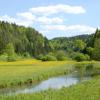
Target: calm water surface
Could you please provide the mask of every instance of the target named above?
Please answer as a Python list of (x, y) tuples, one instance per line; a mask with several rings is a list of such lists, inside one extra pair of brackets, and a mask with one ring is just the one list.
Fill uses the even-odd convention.
[(81, 77), (83, 78), (78, 77), (78, 75), (74, 73), (74, 74), (67, 75), (61, 76), (50, 78), (47, 80), (45, 80), (37, 84), (32, 86), (26, 87), (23, 89), (11, 89), (2, 91), (1, 94), (6, 95), (13, 95), (23, 93), (21, 94), (27, 93), (25, 94), (30, 93), (31, 93), (43, 91), (51, 88), (52, 89), (59, 89), (63, 87), (66, 87), (77, 84), (77, 83), (89, 80), (90, 79), (92, 78), (88, 76), (89, 77)]

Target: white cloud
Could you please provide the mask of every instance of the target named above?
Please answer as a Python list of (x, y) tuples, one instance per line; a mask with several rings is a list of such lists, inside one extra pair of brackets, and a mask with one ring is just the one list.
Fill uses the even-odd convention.
[(7, 15), (3, 15), (5, 16), (0, 16), (0, 20), (3, 21), (13, 22), (17, 21), (16, 18), (11, 17)]
[(17, 13), (15, 17), (11, 17), (7, 15), (1, 16), (0, 15), (0, 20), (5, 21), (7, 21), (11, 23), (15, 23), (19, 25), (30, 26), (32, 26), (36, 24), (36, 28), (46, 36), (50, 36), (49, 39), (50, 37), (63, 36), (70, 36), (74, 35), (87, 34), (95, 32), (95, 30), (96, 28), (86, 25), (78, 25), (80, 24), (74, 25), (65, 25), (66, 18), (65, 20), (66, 13), (67, 14), (82, 14), (86, 12), (86, 10), (81, 6), (72, 6), (63, 4), (60, 4), (56, 5), (44, 6), (36, 7), (32, 8), (25, 12), (21, 12)]
[(63, 23), (63, 19), (62, 19), (58, 17), (50, 18), (46, 17), (42, 16), (44, 17), (38, 17), (36, 20), (36, 21), (41, 23), (44, 24), (50, 24), (55, 23), (60, 24), (58, 23)]
[(11, 23), (15, 23), (19, 25), (30, 26), (34, 24), (34, 23), (43, 24), (48, 24), (46, 25), (51, 24), (59, 24), (63, 23), (63, 19), (62, 19), (58, 17), (51, 17), (51, 18), (44, 16), (37, 17), (34, 15), (30, 13), (26, 12), (24, 13), (17, 13), (16, 16), (17, 14), (16, 18), (8, 16), (9, 15), (0, 16), (0, 20), (5, 21), (7, 21)]
[[(16, 17), (11, 17), (7, 15), (1, 16), (0, 15), (0, 20), (2, 20), (18, 24), (18, 25), (31, 26), (36, 23), (37, 25), (37, 23), (40, 24), (48, 24), (46, 25), (51, 24), (61, 24), (65, 21), (63, 19), (59, 17), (59, 15), (56, 16), (58, 17), (54, 17), (50, 14), (65, 13), (69, 13), (76, 14), (85, 13), (85, 9), (81, 6), (73, 6), (61, 4), (57, 4), (59, 5), (54, 5), (44, 6), (36, 7), (32, 8), (26, 12), (24, 12), (20, 13), (20, 12), (16, 14)], [(48, 15), (49, 13), (49, 16), (44, 16), (47, 15)]]
[(61, 13), (65, 13), (78, 14), (84, 13), (87, 11), (81, 6), (71, 6), (69, 5), (59, 4), (57, 5), (44, 6), (38, 7), (34, 7), (30, 9), (31, 12), (37, 14), (43, 14), (47, 15)]
[(77, 33), (84, 34), (82, 33), (86, 34), (90, 34), (94, 32), (95, 32), (95, 30), (96, 28), (90, 26), (84, 25), (68, 25), (70, 26), (62, 25), (47, 25), (45, 28), (50, 31), (61, 31), (74, 33), (72, 32)]
[(27, 20), (35, 20), (36, 18), (36, 16), (29, 12), (24, 12), (22, 13), (17, 13), (17, 16), (23, 18)]
[(0, 20), (2, 21), (6, 21), (10, 23), (15, 23), (19, 25), (30, 26), (34, 23), (33, 22), (28, 20), (24, 20), (20, 18), (14, 18), (7, 15), (3, 15), (5, 16), (0, 16)]

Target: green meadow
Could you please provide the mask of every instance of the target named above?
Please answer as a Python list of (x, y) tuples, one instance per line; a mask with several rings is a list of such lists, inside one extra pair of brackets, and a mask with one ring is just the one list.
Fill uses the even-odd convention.
[(65, 74), (72, 70), (73, 66), (73, 64), (76, 62), (72, 61), (51, 61), (43, 62), (38, 60), (30, 59), (29, 60), (25, 60), (12, 62), (0, 62), (0, 88), (3, 88), (15, 86), (26, 85), (30, 83), (34, 83), (48, 78), (53, 76)]
[[(94, 65), (93, 71), (94, 73), (95, 74), (99, 71), (100, 71), (100, 63), (98, 62), (93, 62), (95, 61), (89, 62), (84, 62), (66, 61), (49, 61), (45, 62), (33, 59), (29, 59), (27, 60), (18, 61), (12, 62), (0, 62), (0, 88), (1, 90), (7, 88), (13, 88), (25, 85), (32, 84), (37, 83), (35, 82), (40, 82), (40, 81), (48, 79), (50, 77), (67, 74), (75, 70), (75, 67), (80, 69), (84, 69), (87, 65), (90, 69), (92, 63), (92, 65)], [(68, 87), (64, 87), (59, 90), (55, 90), (51, 89), (44, 91), (36, 93), (18, 94), (19, 95), (6, 96), (2, 95), (0, 96), (0, 100), (99, 100), (100, 96), (100, 78), (99, 74), (96, 75), (95, 76), (94, 74), (92, 79), (85, 82), (79, 83), (76, 85), (75, 85)]]

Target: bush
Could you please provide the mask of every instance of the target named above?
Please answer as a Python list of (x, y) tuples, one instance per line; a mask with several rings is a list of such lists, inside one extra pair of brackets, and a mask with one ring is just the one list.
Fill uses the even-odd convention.
[(16, 61), (16, 58), (13, 54), (12, 56), (8, 56), (7, 59), (7, 61), (11, 62), (12, 61)]
[(26, 51), (23, 55), (24, 57), (29, 58), (31, 57), (29, 53), (27, 52)]
[(67, 60), (67, 59), (66, 55), (64, 51), (58, 51), (56, 54), (56, 56), (57, 60), (62, 61)]
[(48, 62), (49, 61), (56, 61), (57, 60), (55, 56), (49, 55), (46, 56)]
[(56, 61), (57, 60), (55, 56), (51, 55), (47, 54), (49, 55), (44, 55), (40, 54), (37, 58), (38, 60), (47, 61)]
[(58, 61), (63, 61), (67, 60), (67, 57), (63, 57), (65, 56), (57, 58)]
[(7, 54), (4, 54), (0, 55), (0, 61), (6, 61), (7, 59)]
[(42, 61), (56, 61), (57, 60), (56, 57), (55, 57), (51, 55), (47, 55), (43, 57), (42, 56)]
[(74, 58), (76, 61), (85, 61), (90, 60), (90, 56), (86, 54), (78, 53), (77, 53)]
[(37, 56), (36, 59), (41, 60), (42, 60), (44, 56), (45, 55), (41, 54)]
[(55, 60), (62, 61), (70, 59), (68, 58), (67, 57), (64, 51), (59, 51), (55, 53), (51, 52), (46, 55), (44, 55), (40, 54), (37, 58), (38, 60), (47, 61), (57, 61)]

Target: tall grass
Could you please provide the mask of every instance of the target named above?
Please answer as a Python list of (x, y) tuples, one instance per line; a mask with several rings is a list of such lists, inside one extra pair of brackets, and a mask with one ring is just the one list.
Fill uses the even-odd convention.
[[(35, 82), (43, 80), (53, 76), (65, 74), (69, 73), (69, 72), (74, 70), (77, 69), (82, 71), (82, 73), (86, 72), (87, 70), (90, 71), (92, 70), (93, 72), (98, 73), (100, 72), (100, 62), (83, 62), (79, 63), (72, 61), (55, 61), (43, 62), (36, 60), (32, 59), (26, 60), (25, 59), (21, 61), (9, 62), (0, 62), (0, 88), (10, 87), (15, 86), (21, 86), (25, 84), (25, 85), (35, 83)], [(99, 100), (100, 96), (100, 74), (98, 74), (98, 77), (94, 77), (92, 80), (82, 83), (80, 83), (74, 86), (71, 86), (67, 88), (63, 88), (59, 90), (52, 90), (50, 89), (42, 92), (31, 94), (22, 94), (11, 96), (0, 96), (0, 100)]]
[[(89, 75), (90, 76), (100, 75), (100, 62), (82, 62), (75, 64), (75, 70), (77, 70), (80, 75), (79, 76)], [(97, 66), (98, 64), (98, 68)]]
[(35, 82), (43, 80), (53, 76), (64, 74), (68, 73), (72, 68), (74, 63), (74, 62), (58, 61), (43, 62), (36, 60), (31, 59), (27, 60), (20, 61), (10, 62), (0, 62), (0, 88), (10, 87), (13, 86), (17, 86), (26, 85), (31, 83), (31, 84)]
[(31, 94), (22, 94), (11, 96), (0, 96), (0, 100), (99, 100), (100, 98), (100, 76), (98, 76), (91, 80), (83, 83), (80, 83), (76, 85), (65, 88), (63, 87), (62, 89), (58, 90), (53, 90), (49, 89), (49, 90), (37, 93)]

